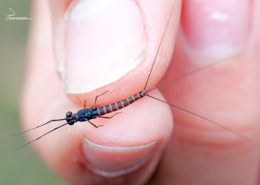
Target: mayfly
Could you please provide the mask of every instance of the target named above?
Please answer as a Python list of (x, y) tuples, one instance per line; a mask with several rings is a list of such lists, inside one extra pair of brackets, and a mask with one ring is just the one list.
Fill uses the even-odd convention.
[(58, 129), (67, 125), (73, 125), (77, 122), (88, 122), (92, 125), (97, 128), (104, 125), (98, 125), (94, 124), (91, 120), (98, 118), (103, 118), (110, 119), (118, 113), (116, 113), (111, 116), (103, 116), (109, 113), (116, 111), (125, 107), (146, 96), (167, 104), (172, 107), (179, 110), (190, 114), (201, 119), (205, 120), (231, 132), (235, 134), (243, 137), (243, 136), (229, 128), (224, 126), (221, 124), (208, 118), (198, 114), (189, 110), (162, 100), (153, 96), (149, 95), (149, 92), (154, 90), (162, 86), (173, 82), (198, 72), (209, 68), (221, 62), (212, 63), (201, 68), (194, 70), (174, 79), (160, 84), (148, 90), (147, 91), (147, 86), (156, 62), (157, 57), (161, 47), (163, 40), (171, 18), (174, 7), (174, 5), (172, 5), (169, 17), (167, 22), (158, 47), (156, 51), (155, 56), (153, 60), (152, 65), (145, 83), (143, 90), (131, 96), (120, 101), (102, 106), (97, 107), (96, 105), (98, 98), (106, 93), (107, 91), (95, 97), (94, 107), (90, 108), (86, 108), (86, 100), (84, 104), (84, 108), (80, 110), (76, 113), (69, 111), (66, 113), (66, 117), (61, 119), (53, 119), (47, 122), (25, 131), (18, 133), (14, 135), (19, 135), (33, 130), (39, 128), (52, 122), (61, 121), (65, 121), (67, 122), (49, 131), (35, 139), (30, 141), (19, 147), (16, 149), (20, 149), (40, 139), (50, 133)]

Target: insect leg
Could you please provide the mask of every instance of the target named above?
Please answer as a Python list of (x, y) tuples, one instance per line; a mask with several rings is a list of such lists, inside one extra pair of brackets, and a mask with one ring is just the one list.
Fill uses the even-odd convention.
[(106, 91), (101, 94), (96, 96), (95, 99), (94, 108), (96, 108), (96, 104), (98, 97), (99, 97), (103, 95), (109, 91)]
[(103, 126), (105, 125), (97, 125), (92, 122), (88, 120), (89, 123), (96, 128), (98, 128)]
[(86, 112), (86, 100), (84, 100), (84, 115)]
[(116, 113), (111, 116), (100, 116), (97, 118), (101, 118), (110, 119), (112, 118), (116, 115), (121, 113), (123, 112), (118, 112)]

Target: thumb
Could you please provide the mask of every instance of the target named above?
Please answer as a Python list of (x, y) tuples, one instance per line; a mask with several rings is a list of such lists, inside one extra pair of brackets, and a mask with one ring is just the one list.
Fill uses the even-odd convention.
[[(61, 4), (60, 1), (52, 1), (52, 7), (56, 61), (56, 68), (60, 75), (65, 88), (65, 92), (72, 101), (81, 106), (86, 99), (88, 106), (92, 106), (96, 95), (101, 94), (106, 91), (112, 91), (104, 96), (100, 97), (98, 103), (105, 104), (120, 100), (123, 97), (131, 96), (143, 89), (151, 64), (154, 59), (168, 21), (170, 12), (173, 9), (170, 22), (167, 31), (161, 50), (167, 48), (167, 50), (158, 54), (155, 69), (153, 72), (152, 78), (149, 82), (148, 87), (153, 85), (161, 79), (167, 69), (173, 50), (175, 34), (178, 23), (178, 19), (180, 11), (180, 5), (172, 0), (143, 2), (127, 0), (91, 1), (81, 0), (83, 1), (73, 1), (69, 4)], [(121, 87), (126, 84), (130, 77), (132, 82), (124, 87), (124, 92)]]

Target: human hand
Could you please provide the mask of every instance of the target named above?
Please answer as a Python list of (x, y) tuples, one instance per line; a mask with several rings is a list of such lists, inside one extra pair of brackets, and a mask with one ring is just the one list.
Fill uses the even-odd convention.
[[(199, 118), (178, 110), (171, 110), (168, 105), (146, 97), (123, 109), (123, 113), (108, 120), (94, 119), (95, 124), (106, 126), (96, 129), (87, 122), (77, 123), (72, 127), (67, 126), (52, 133), (32, 145), (47, 164), (64, 179), (72, 184), (163, 184), (200, 184), (252, 184), (256, 180), (259, 154), (258, 147), (258, 133), (259, 103), (258, 67), (259, 27), (259, 1), (229, 2), (217, 3), (213, 1), (184, 1), (181, 9), (181, 1), (125, 1), (102, 1), (108, 3), (101, 7), (97, 1), (84, 0), (72, 2), (52, 1), (50, 11), (47, 6), (47, 1), (35, 1), (29, 51), (29, 60), (22, 106), (23, 127), (27, 129), (54, 118), (63, 118), (68, 110), (75, 112), (83, 107), (84, 99), (89, 107), (93, 106), (95, 96), (107, 90), (110, 91), (98, 99), (98, 105), (109, 104), (130, 96), (142, 90), (158, 47), (169, 16), (171, 7), (175, 3), (173, 13), (147, 89), (155, 86), (168, 69), (165, 80), (175, 78), (195, 69), (200, 68), (213, 62), (220, 61), (219, 65), (200, 72), (168, 85), (162, 87), (162, 95), (158, 90), (152, 91), (151, 95), (175, 104), (209, 118), (248, 138), (247, 139)], [(60, 124), (55, 122), (28, 134), (29, 141)], [(179, 28), (178, 18), (182, 11), (181, 30), (175, 42), (176, 32)], [(171, 60), (174, 44), (176, 46), (172, 62)], [(51, 29), (55, 32), (51, 38)], [(53, 63), (54, 59), (56, 63), (56, 70)], [(175, 122), (173, 128), (173, 114)]]

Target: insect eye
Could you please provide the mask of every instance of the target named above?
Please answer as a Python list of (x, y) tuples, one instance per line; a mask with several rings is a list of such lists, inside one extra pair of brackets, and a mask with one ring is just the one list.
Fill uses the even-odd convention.
[(72, 111), (71, 113), (70, 111), (66, 113), (66, 117), (71, 117), (72, 115)]

